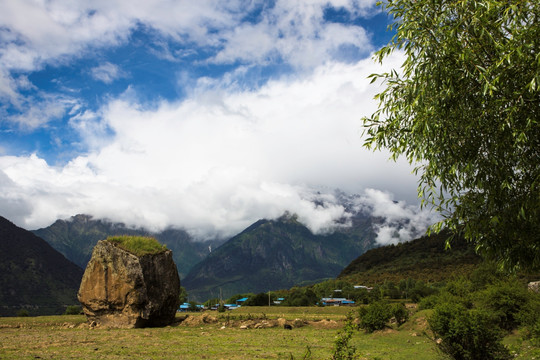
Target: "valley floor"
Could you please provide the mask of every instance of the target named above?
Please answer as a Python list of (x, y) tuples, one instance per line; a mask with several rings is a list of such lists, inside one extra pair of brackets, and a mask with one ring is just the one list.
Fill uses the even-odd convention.
[[(335, 341), (343, 325), (347, 313), (352, 308), (292, 308), (276, 307), (245, 308), (225, 313), (209, 312), (202, 314), (178, 314), (179, 323), (165, 328), (127, 329), (111, 329), (89, 328), (84, 316), (56, 316), (25, 318), (0, 318), (0, 359), (205, 359), (304, 359), (307, 352), (311, 354), (311, 359), (331, 359)], [(436, 345), (427, 335), (425, 313), (419, 312), (398, 329), (392, 328), (371, 334), (355, 332), (351, 342), (356, 348), (360, 359), (447, 359), (437, 349)], [(517, 353), (516, 359), (527, 359), (540, 358), (539, 349), (531, 347), (516, 334), (509, 337), (508, 344)], [(290, 331), (283, 327), (284, 322), (294, 325)]]

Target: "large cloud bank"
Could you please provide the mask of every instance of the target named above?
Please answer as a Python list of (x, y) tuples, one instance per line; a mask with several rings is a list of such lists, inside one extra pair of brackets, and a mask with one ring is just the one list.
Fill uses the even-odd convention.
[(371, 153), (362, 148), (360, 115), (374, 110), (373, 89), (366, 85), (366, 76), (374, 70), (371, 59), (352, 65), (334, 64), (318, 68), (314, 73), (301, 79), (276, 81), (254, 91), (233, 91), (216, 87), (199, 89), (189, 99), (175, 103), (163, 102), (151, 109), (140, 108), (128, 91), (123, 98), (113, 100), (97, 114), (86, 113), (73, 119), (73, 126), (84, 132), (92, 150), (89, 154), (78, 156), (63, 167), (52, 167), (35, 155), (24, 157), (0, 157), (2, 212), (26, 227), (46, 226), (56, 219), (82, 213), (157, 229), (169, 226), (183, 226), (195, 232), (232, 234), (260, 218), (280, 216), (284, 211), (296, 212), (315, 232), (343, 216), (344, 209), (338, 205), (317, 209), (309, 199), (313, 191), (332, 192), (336, 187), (349, 192), (362, 192), (367, 188), (379, 188), (410, 200), (415, 197), (416, 180), (410, 173), (410, 167), (404, 162), (388, 162), (386, 153)]
[[(344, 9), (352, 16), (366, 16), (375, 11), (373, 0), (277, 1), (270, 7), (263, 1), (229, 1), (179, 2), (110, 0), (87, 2), (22, 0), (3, 3), (0, 13), (0, 97), (3, 119), (28, 132), (55, 127), (59, 118), (66, 119), (66, 130), (77, 134), (79, 152), (60, 165), (50, 165), (38, 153), (0, 156), (0, 214), (26, 228), (37, 228), (81, 212), (155, 230), (171, 226), (186, 228), (199, 238), (232, 235), (260, 218), (275, 218), (287, 211), (297, 214), (314, 232), (327, 230), (336, 220), (348, 215), (332, 194), (335, 189), (361, 194), (360, 206), (385, 219), (378, 230), (381, 244), (410, 239), (432, 222), (431, 215), (419, 211), (416, 204), (416, 179), (406, 161), (389, 162), (387, 153), (373, 153), (362, 148), (362, 116), (372, 113), (376, 107), (373, 97), (380, 89), (367, 80), (369, 74), (399, 67), (403, 57), (398, 51), (382, 67), (373, 63), (369, 55), (374, 50), (368, 33), (360, 26), (324, 21), (324, 10), (329, 7)], [(158, 58), (173, 62), (196, 55), (199, 63), (230, 65), (231, 69), (221, 77), (194, 77), (179, 70), (177, 80), (185, 95), (177, 100), (141, 101), (139, 94), (129, 86), (120, 96), (104, 97), (97, 108), (87, 108), (74, 91), (60, 94), (37, 90), (26, 75), (40, 69), (68, 64), (74, 59), (91, 56), (95, 49), (112, 48), (129, 41), (134, 31), (147, 31), (152, 36), (151, 51)], [(92, 79), (108, 85), (132, 75), (116, 64), (106, 60), (86, 70)], [(246, 80), (253, 68), (275, 63), (293, 69), (261, 85)], [(313, 196), (326, 196), (325, 207), (314, 205)], [(365, 59), (349, 61), (350, 52)]]

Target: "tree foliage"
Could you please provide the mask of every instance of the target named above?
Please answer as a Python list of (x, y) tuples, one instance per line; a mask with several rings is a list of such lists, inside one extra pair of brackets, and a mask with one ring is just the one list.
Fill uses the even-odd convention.
[(378, 301), (372, 303), (365, 307), (360, 307), (358, 312), (359, 314), (359, 327), (365, 329), (366, 332), (370, 333), (376, 330), (381, 330), (385, 328), (388, 322), (393, 315), (392, 311), (392, 307), (387, 303), (382, 301)]
[(440, 339), (438, 343), (441, 350), (455, 359), (507, 359), (511, 358), (509, 350), (501, 342), (505, 334), (518, 329), (535, 344), (538, 338), (537, 324), (540, 324), (540, 294), (528, 291), (525, 281), (516, 276), (511, 276), (504, 279), (496, 280), (484, 277), (482, 281), (472, 281), (464, 278), (456, 279), (446, 284), (437, 295), (433, 295), (423, 299), (419, 306), (422, 310), (428, 308), (433, 309), (432, 315), (428, 317), (428, 323), (436, 338)]
[(507, 269), (540, 266), (540, 28), (540, 2), (535, 0), (387, 0), (382, 5), (396, 19), (392, 27), (397, 32), (389, 44), (378, 51), (374, 57), (380, 62), (397, 49), (406, 55), (401, 70), (372, 75), (372, 81), (382, 80), (386, 88), (375, 97), (379, 100), (379, 110), (364, 120), (367, 136), (365, 145), (373, 149), (388, 148), (394, 159), (404, 155), (420, 176), (419, 193), (424, 205), (431, 205), (445, 217), (434, 229), (445, 227), (463, 232), (466, 238), (475, 243), (477, 250), (491, 257)]
[(441, 341), (439, 345), (442, 350), (456, 360), (472, 360), (511, 359), (508, 349), (502, 343), (503, 334), (500, 328), (495, 325), (491, 315), (487, 311), (479, 309), (467, 309), (460, 304), (444, 303), (437, 306), (429, 320), (430, 327), (436, 336), (440, 337)]

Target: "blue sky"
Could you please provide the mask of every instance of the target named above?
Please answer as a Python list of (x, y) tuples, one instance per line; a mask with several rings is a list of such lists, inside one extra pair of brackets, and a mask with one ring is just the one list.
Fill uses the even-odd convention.
[[(416, 217), (423, 226), (432, 219), (416, 210), (416, 178), (410, 174), (411, 168), (405, 161), (388, 162), (386, 153), (373, 153), (363, 148), (361, 118), (377, 109), (373, 97), (381, 87), (369, 85), (368, 74), (399, 67), (403, 55), (395, 53), (383, 66), (372, 61), (371, 55), (393, 36), (385, 30), (390, 20), (371, 0), (293, 1), (172, 1), (168, 0), (126, 1), (8, 0), (0, 3), (0, 214), (28, 229), (48, 225), (56, 219), (83, 213), (156, 229), (169, 226), (184, 227), (199, 237), (232, 234), (260, 218), (280, 216), (286, 210), (294, 212), (315, 231), (324, 231), (347, 212), (335, 199), (334, 189), (360, 195), (359, 205), (388, 218), (387, 231), (402, 218)], [(325, 197), (325, 207), (315, 207), (311, 201), (315, 195)]]

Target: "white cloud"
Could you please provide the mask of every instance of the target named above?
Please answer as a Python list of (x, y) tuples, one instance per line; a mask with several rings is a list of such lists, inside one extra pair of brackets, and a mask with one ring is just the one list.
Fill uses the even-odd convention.
[[(311, 200), (316, 190), (337, 188), (363, 194), (364, 206), (385, 219), (379, 229), (379, 242), (395, 241), (396, 230), (404, 240), (431, 219), (402, 202), (392, 206), (390, 196), (364, 189), (375, 188), (393, 193), (396, 198), (415, 202), (416, 180), (405, 161), (387, 162), (388, 153), (370, 153), (362, 147), (361, 116), (374, 112), (376, 105), (372, 99), (377, 90), (366, 77), (381, 70), (368, 59), (355, 63), (342, 63), (347, 47), (366, 55), (372, 48), (364, 29), (358, 26), (325, 22), (324, 11), (328, 6), (343, 7), (353, 16), (368, 16), (375, 11), (374, 0), (356, 0), (276, 1), (272, 7), (265, 1), (227, 1), (98, 0), (91, 2), (61, 0), (41, 1), (21, 0), (1, 3), (0, 9), (0, 99), (22, 111), (9, 119), (28, 129), (36, 129), (68, 114), (70, 130), (77, 131), (88, 150), (61, 167), (51, 166), (37, 156), (0, 156), (0, 213), (26, 228), (46, 226), (56, 219), (82, 213), (157, 229), (172, 225), (185, 227), (201, 236), (235, 233), (259, 218), (274, 218), (288, 211), (295, 213), (314, 231), (324, 231), (337, 219), (347, 215), (329, 191), (320, 196), (327, 196), (326, 207), (315, 206)], [(135, 29), (149, 30), (156, 39), (152, 52), (160, 58), (170, 60), (193, 56), (201, 48), (213, 62), (242, 64), (220, 78), (191, 78), (189, 73), (178, 71), (179, 80), (190, 83), (183, 101), (164, 101), (145, 108), (132, 89), (96, 110), (84, 109), (82, 100), (43, 93), (32, 84), (26, 74), (48, 65), (69, 64), (73, 58), (92, 57), (96, 49), (116, 46), (128, 40)], [(284, 62), (300, 72), (289, 77), (276, 78), (260, 88), (246, 89), (238, 85), (254, 66)], [(107, 84), (127, 74), (111, 61), (89, 70), (94, 78)], [(397, 51), (385, 66), (396, 68), (403, 56)], [(262, 8), (261, 13), (246, 22), (245, 14)], [(21, 95), (22, 89), (38, 92), (33, 98)]]
[[(329, 59), (338, 58), (341, 46), (346, 45), (357, 47), (365, 53), (371, 50), (363, 29), (359, 27), (325, 23), (323, 19), (324, 9), (330, 5), (347, 9), (352, 14), (363, 16), (374, 11), (374, 0), (300, 1), (278, 0), (273, 7), (267, 7), (267, 2), (241, 0), (224, 2), (219, 0), (198, 1), (134, 0), (97, 0), (92, 2), (60, 0), (43, 1), (20, 0), (1, 2), (0, 8), (0, 96), (15, 102), (19, 91), (10, 74), (13, 70), (27, 72), (41, 69), (45, 64), (56, 65), (69, 62), (73, 58), (93, 55), (93, 49), (115, 46), (129, 40), (130, 34), (140, 26), (157, 31), (161, 36), (175, 42), (218, 52), (214, 59), (220, 62), (230, 62), (238, 59), (244, 62), (265, 61), (273, 57), (285, 60), (296, 66), (313, 67)], [(250, 25), (244, 22), (244, 14), (261, 6), (264, 10), (257, 22)], [(114, 79), (114, 70), (109, 66), (101, 71), (96, 75), (106, 82)], [(175, 54), (166, 51), (160, 56), (173, 60), (175, 56), (184, 57), (186, 52), (181, 50)]]
[(109, 62), (104, 63), (91, 69), (91, 74), (93, 78), (106, 84), (110, 84), (114, 81), (120, 78), (128, 76), (125, 72), (116, 65)]
[[(9, 178), (11, 199), (29, 205), (21, 208), (18, 218), (22, 227), (33, 228), (48, 225), (57, 218), (83, 213), (136, 225), (161, 228), (171, 225), (186, 227), (201, 236), (220, 233), (230, 235), (260, 218), (275, 218), (287, 210), (295, 214), (314, 231), (324, 231), (333, 221), (347, 215), (342, 206), (329, 199), (326, 207), (316, 207), (311, 200), (315, 190), (340, 188), (348, 192), (363, 193), (365, 188), (376, 188), (392, 192), (400, 199), (414, 200), (416, 192), (416, 178), (410, 174), (410, 167), (404, 161), (388, 162), (386, 153), (371, 153), (362, 147), (361, 117), (372, 112), (376, 105), (371, 98), (378, 89), (368, 85), (367, 74), (380, 70), (369, 58), (356, 64), (329, 63), (298, 79), (288, 78), (272, 81), (259, 89), (245, 90), (218, 84), (195, 89), (190, 97), (180, 102), (163, 102), (149, 109), (141, 106), (129, 91), (121, 98), (112, 100), (97, 113), (77, 113), (70, 124), (92, 144), (89, 154), (79, 156), (63, 167), (52, 167), (35, 155), (28, 157), (0, 157), (0, 169)], [(391, 224), (402, 215), (393, 215), (389, 208), (384, 214)], [(380, 214), (379, 202), (373, 194), (373, 212)], [(390, 59), (390, 66), (401, 60), (401, 54), (397, 53)], [(5, 213), (9, 204), (0, 203), (0, 213)]]
[(14, 123), (18, 124), (20, 128), (26, 131), (33, 130), (42, 126), (48, 123), (52, 120), (61, 118), (71, 109), (77, 106), (78, 100), (64, 96), (42, 93), (40, 97), (19, 97), (18, 105), (22, 110), (20, 113), (6, 117), (6, 119)]
[[(326, 22), (324, 18), (324, 9), (331, 3), (327, 1), (278, 1), (272, 9), (263, 13), (261, 21), (254, 23), (245, 23), (222, 33), (223, 49), (214, 56), (213, 61), (218, 62), (231, 63), (237, 60), (251, 62), (273, 62), (277, 60), (282, 60), (296, 67), (311, 68), (327, 61), (340, 57), (340, 49), (345, 45), (357, 48), (361, 53), (366, 54), (372, 50), (369, 40), (364, 29), (360, 27)], [(366, 9), (374, 3), (370, 1), (359, 2), (355, 1), (338, 1), (334, 6), (345, 7), (358, 13), (358, 9)]]
[(441, 220), (440, 216), (426, 209), (422, 209), (416, 204), (411, 205), (403, 201), (395, 201), (391, 193), (373, 189), (366, 189), (364, 195), (357, 201), (359, 206), (381, 220), (381, 222), (374, 227), (377, 234), (376, 240), (380, 245), (396, 244), (399, 242), (408, 241), (424, 235), (428, 227)]

